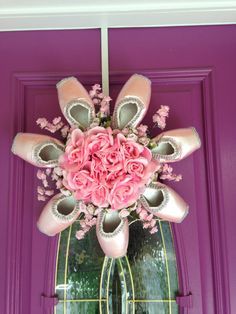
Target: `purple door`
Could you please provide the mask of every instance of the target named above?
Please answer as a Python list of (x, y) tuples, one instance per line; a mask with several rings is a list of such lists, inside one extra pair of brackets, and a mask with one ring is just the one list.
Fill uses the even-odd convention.
[[(183, 196), (190, 206), (190, 214), (182, 224), (173, 226), (179, 277), (179, 294), (184, 297), (181, 302), (180, 313), (200, 314), (223, 314), (234, 313), (236, 306), (235, 248), (236, 236), (234, 224), (236, 216), (234, 211), (235, 197), (233, 186), (235, 179), (235, 108), (236, 26), (212, 26), (205, 27), (152, 28), (148, 29), (114, 29), (109, 32), (110, 78), (111, 97), (115, 98), (123, 82), (133, 73), (141, 73), (152, 79), (152, 96), (150, 108), (144, 122), (150, 123), (153, 114), (161, 104), (170, 105), (170, 117), (168, 121), (168, 129), (195, 126), (202, 138), (202, 149), (187, 159), (174, 165), (175, 172), (183, 174), (183, 181), (171, 185)], [(3, 177), (1, 188), (1, 226), (0, 231), (2, 248), (0, 275), (0, 308), (2, 313), (13, 314), (32, 314), (53, 313), (52, 307), (53, 299), (42, 298), (41, 295), (52, 296), (54, 292), (56, 239), (50, 239), (38, 232), (35, 223), (43, 205), (37, 201), (35, 190), (37, 185), (34, 168), (11, 155), (10, 150), (12, 140), (16, 131), (39, 132), (34, 120), (44, 115), (49, 119), (60, 114), (57, 99), (55, 85), (62, 77), (76, 75), (87, 88), (94, 83), (101, 81), (100, 72), (100, 30), (82, 31), (44, 31), (0, 33), (0, 70), (1, 102), (0, 129), (1, 173)]]

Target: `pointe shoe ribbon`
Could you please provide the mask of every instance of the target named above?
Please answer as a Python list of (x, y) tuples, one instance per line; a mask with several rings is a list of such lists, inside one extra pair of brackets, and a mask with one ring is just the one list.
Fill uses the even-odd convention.
[(179, 223), (183, 221), (183, 219), (187, 216), (188, 212), (188, 206), (179, 194), (178, 194), (171, 188), (159, 182), (154, 182), (149, 184), (143, 194), (141, 195), (140, 200), (142, 205), (146, 210), (154, 215), (159, 218), (165, 220), (172, 222)]
[(86, 90), (80, 82), (74, 77), (69, 77), (64, 79), (57, 83), (58, 97), (61, 110), (68, 122), (72, 125), (76, 125), (83, 129), (87, 128), (92, 122), (95, 116), (95, 109), (91, 98)]
[(79, 204), (80, 202), (75, 200), (72, 196), (66, 196), (61, 193), (59, 193), (52, 198), (45, 206), (43, 209), (37, 222), (37, 226), (40, 231), (46, 235), (53, 236), (59, 233), (65, 229), (69, 226), (76, 220), (80, 213)]
[(151, 149), (154, 160), (155, 159), (162, 163), (169, 162), (175, 162), (181, 160), (185, 158), (191, 154), (196, 150), (200, 148), (201, 142), (198, 134), (194, 127), (189, 128), (177, 129), (164, 132), (152, 139), (152, 142), (154, 142), (158, 145), (152, 149)]
[(58, 159), (64, 151), (64, 145), (60, 141), (49, 136), (37, 134), (29, 133), (19, 133), (15, 136), (12, 147), (12, 152), (24, 160), (35, 166), (44, 168), (49, 167), (55, 167), (58, 163)]
[(112, 120), (112, 125), (114, 129), (123, 129), (127, 127), (136, 127), (141, 121), (146, 113), (148, 109), (149, 104), (151, 95), (151, 81), (147, 78), (145, 76), (134, 74), (129, 79), (125, 84), (121, 90), (116, 101), (113, 115)]
[(106, 256), (113, 258), (119, 258), (126, 255), (129, 239), (129, 227), (127, 218), (120, 218), (118, 211), (109, 212), (109, 213), (104, 210), (98, 215), (96, 229), (97, 238), (99, 242), (102, 249)]

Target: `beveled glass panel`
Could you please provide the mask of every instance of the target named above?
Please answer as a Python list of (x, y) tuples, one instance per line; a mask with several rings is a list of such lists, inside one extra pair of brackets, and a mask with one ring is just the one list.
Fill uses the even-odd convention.
[(95, 227), (83, 240), (79, 241), (75, 238), (75, 233), (79, 228), (79, 223), (75, 222), (73, 226), (62, 232), (60, 239), (57, 264), (57, 273), (56, 292), (60, 300), (59, 304), (55, 308), (55, 314), (89, 313), (110, 314), (175, 314), (179, 313), (175, 298), (178, 288), (177, 272), (175, 255), (171, 230), (169, 223), (165, 222), (160, 222), (158, 232), (152, 236), (140, 223), (135, 223), (130, 226), (130, 238), (127, 256), (117, 259), (105, 258), (96, 238)]
[(149, 299), (158, 300), (175, 298), (176, 292), (178, 290), (178, 286), (176, 264), (175, 254), (174, 252), (170, 227), (168, 222), (163, 222), (158, 225), (159, 230), (156, 234), (152, 235), (139, 224), (137, 223), (130, 226), (130, 243), (128, 253), (128, 257), (134, 279), (135, 299)]
[(86, 238), (80, 241), (76, 240), (75, 233), (79, 229), (78, 222), (74, 222), (73, 226), (62, 232), (61, 236), (59, 253), (58, 258), (58, 267), (56, 291), (60, 299), (64, 299), (66, 293), (66, 299), (99, 299), (99, 287), (100, 277), (104, 256), (97, 242), (95, 230), (92, 230)]
[(67, 305), (67, 312), (68, 314), (89, 313), (99, 314), (99, 302), (68, 302)]
[(174, 312), (173, 310), (170, 312), (168, 303), (156, 302), (137, 302), (139, 303), (135, 303), (135, 314), (162, 314), (173, 313), (177, 313), (179, 312)]
[(161, 230), (163, 234), (163, 237), (165, 245), (166, 252), (166, 256), (168, 263), (168, 269), (170, 284), (170, 296), (171, 298), (175, 298), (176, 294), (178, 294), (178, 283), (177, 268), (175, 252), (173, 240), (173, 235), (170, 226), (170, 224), (166, 222), (162, 222), (161, 225)]

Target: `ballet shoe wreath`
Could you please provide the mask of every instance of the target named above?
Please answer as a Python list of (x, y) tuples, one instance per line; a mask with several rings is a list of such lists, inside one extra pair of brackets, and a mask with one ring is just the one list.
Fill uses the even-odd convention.
[[(126, 254), (129, 240), (129, 225), (137, 221), (141, 221), (144, 228), (149, 230), (150, 234), (157, 232), (157, 220), (164, 220), (179, 223), (185, 218), (188, 212), (188, 206), (182, 198), (171, 188), (159, 181), (166, 180), (180, 181), (182, 177), (173, 173), (170, 163), (182, 160), (200, 147), (200, 140), (196, 131), (193, 127), (168, 131), (164, 131), (169, 113), (169, 106), (162, 106), (153, 117), (154, 126), (160, 128), (163, 132), (151, 139), (149, 135), (148, 126), (140, 124), (148, 109), (151, 95), (151, 83), (149, 79), (141, 75), (136, 74), (131, 76), (121, 90), (116, 101), (113, 115), (110, 114), (110, 97), (103, 94), (100, 85), (94, 85), (89, 93), (75, 77), (71, 77), (64, 79), (57, 84), (58, 97), (61, 110), (69, 125), (65, 125), (60, 117), (54, 118), (51, 123), (45, 118), (39, 118), (36, 123), (42, 128), (52, 133), (60, 132), (64, 140), (60, 141), (49, 136), (29, 133), (17, 133), (12, 146), (12, 152), (26, 161), (40, 168), (36, 174), (41, 183), (37, 189), (39, 201), (45, 201), (51, 197), (43, 209), (38, 220), (37, 225), (40, 231), (49, 236), (54, 236), (72, 224), (75, 220), (79, 220), (80, 228), (76, 234), (78, 240), (82, 239), (91, 228), (95, 225), (98, 240), (102, 249), (107, 256), (114, 258), (122, 257)], [(54, 182), (57, 195), (49, 186), (49, 182)]]

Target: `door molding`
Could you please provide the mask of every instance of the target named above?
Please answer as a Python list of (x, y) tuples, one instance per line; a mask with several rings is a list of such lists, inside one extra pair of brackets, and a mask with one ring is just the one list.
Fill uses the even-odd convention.
[[(202, 113), (204, 138), (202, 137), (205, 161), (194, 157), (194, 164), (197, 169), (200, 162), (205, 162), (206, 167), (206, 177), (208, 189), (208, 207), (206, 215), (208, 220), (204, 221), (197, 215), (198, 234), (205, 233), (204, 229), (210, 225), (209, 237), (210, 245), (203, 243), (198, 244), (202, 249), (202, 253), (207, 252), (211, 255), (211, 259), (208, 263), (212, 262), (213, 266), (214, 301), (217, 314), (223, 313), (229, 314), (229, 288), (225, 229), (223, 201), (221, 193), (221, 181), (220, 163), (218, 159), (220, 147), (216, 145), (219, 130), (216, 126), (213, 107), (214, 97), (214, 71), (210, 68), (202, 68), (192, 69), (187, 68), (183, 69), (173, 69), (150, 71), (139, 71), (151, 79), (154, 85), (160, 83), (171, 84), (189, 84), (189, 87), (199, 84), (202, 95)], [(7, 256), (8, 262), (6, 302), (7, 301), (6, 314), (17, 314), (21, 312), (23, 282), (22, 269), (26, 264), (22, 255), (23, 249), (26, 245), (21, 239), (25, 228), (23, 220), (24, 208), (24, 173), (25, 163), (17, 158), (11, 156), (11, 169), (9, 193), (8, 250)], [(17, 73), (13, 75), (12, 85), (13, 89), (12, 104), (12, 110), (16, 119), (12, 120), (12, 139), (16, 132), (23, 131), (26, 115), (25, 100), (27, 88), (34, 87), (43, 88), (53, 86), (63, 77), (74, 75), (79, 76), (82, 83), (86, 85), (91, 85), (95, 82), (99, 82), (101, 77), (99, 73), (62, 73)], [(191, 287), (186, 259), (187, 246), (191, 244), (191, 239), (183, 239), (182, 226), (174, 225), (174, 229), (177, 259), (181, 281), (180, 292), (184, 295), (189, 294)], [(54, 292), (54, 276), (57, 241), (53, 239), (48, 239), (48, 255), (45, 265), (45, 287), (48, 291), (41, 291), (49, 295)], [(110, 85), (121, 85), (133, 73), (124, 71), (120, 72), (111, 72), (110, 77)], [(206, 266), (206, 259), (202, 258), (200, 262), (200, 273)], [(28, 217), (30, 231), (34, 220), (32, 210), (32, 217)], [(27, 241), (27, 250), (31, 249), (30, 232)], [(209, 287), (204, 286), (204, 278), (202, 278), (203, 299), (205, 290)], [(184, 309), (184, 313), (188, 313), (188, 309)]]
[(216, 1), (212, 0), (204, 1), (175, 1), (171, 0), (165, 1), (151, 1), (148, 3), (140, 1), (134, 1), (130, 0), (125, 2), (115, 3), (111, 1), (103, 1), (98, 5), (88, 2), (81, 1), (76, 3), (68, 0), (66, 4), (60, 5), (54, 1), (50, 2), (32, 1), (24, 1), (24, 5), (19, 6), (19, 2), (16, 0), (12, 1), (8, 4), (0, 0), (2, 3), (0, 11), (0, 31), (38, 30), (67, 29), (82, 29), (108, 27), (108, 28), (141, 27), (177, 26), (200, 25), (209, 25), (232, 24), (236, 24), (236, 0), (226, 1)]

